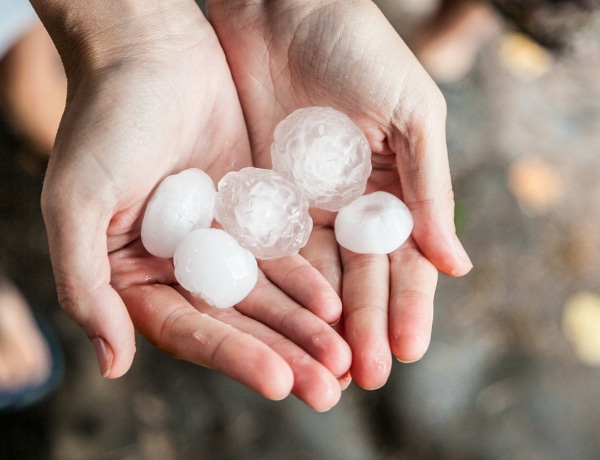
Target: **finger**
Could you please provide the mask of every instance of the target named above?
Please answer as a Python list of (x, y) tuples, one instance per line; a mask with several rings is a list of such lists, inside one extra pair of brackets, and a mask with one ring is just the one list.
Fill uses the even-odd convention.
[(343, 391), (347, 389), (350, 385), (352, 381), (351, 373), (349, 370), (347, 373), (337, 379), (340, 385), (340, 389)]
[(106, 238), (108, 218), (99, 214), (93, 198), (83, 193), (56, 193), (45, 184), (42, 200), (42, 208), (48, 235), (50, 252), (60, 304), (65, 311), (85, 332), (93, 342), (102, 375), (107, 378), (115, 378), (123, 375), (130, 368), (135, 352), (134, 329), (126, 308), (119, 296), (110, 285), (110, 268), (107, 255)]
[(402, 362), (413, 362), (421, 358), (425, 353), (430, 343), (434, 308), (434, 297), (438, 276), (438, 270), (420, 252), (411, 239), (406, 244), (390, 255), (391, 283), (389, 309), (389, 329), (391, 350), (394, 356)]
[(299, 253), (313, 266), (319, 271), (339, 295), (341, 295), (342, 285), (342, 274), (341, 263), (338, 244), (335, 238), (332, 227), (315, 227), (312, 232), (306, 246)]
[(256, 287), (245, 299), (236, 306), (237, 310), (261, 322), (291, 340), (329, 370), (335, 377), (340, 376), (347, 372), (351, 363), (351, 351), (346, 342), (329, 325), (289, 297), (276, 286), (269, 282), (264, 275), (260, 274)]
[[(343, 375), (337, 378), (340, 385), (341, 390), (343, 391), (349, 387), (352, 382), (352, 377), (351, 368)], [(344, 317), (342, 316), (338, 322), (332, 326), (335, 331), (342, 337), (345, 338), (344, 323)]]
[(171, 287), (163, 285), (137, 285), (125, 289), (121, 294), (129, 310), (131, 317), (140, 333), (160, 349), (173, 356), (219, 371), (270, 399), (277, 400), (285, 398), (291, 391), (293, 384), (293, 377), (290, 367), (278, 354), (258, 339), (195, 309), (184, 297)]
[(386, 382), (391, 370), (391, 355), (388, 337), (389, 262), (387, 255), (366, 255), (353, 253), (346, 250), (341, 250), (344, 273), (343, 291), (344, 327), (345, 337), (353, 353), (353, 361), (351, 369), (352, 378), (360, 386), (366, 389), (377, 389)]
[(294, 300), (326, 322), (331, 324), (338, 321), (342, 310), (341, 298), (319, 271), (300, 255), (296, 255), (272, 260), (259, 261), (259, 266), (268, 279)]
[(275, 352), (285, 360), (292, 370), (294, 383), (292, 389), (292, 394), (316, 411), (326, 411), (336, 405), (341, 396), (341, 385), (327, 368), (313, 358), (302, 348), (264, 324), (244, 315), (235, 309), (217, 309), (210, 307), (182, 291), (184, 295), (196, 308), (209, 314), (216, 319), (228, 324), (241, 331), (246, 332), (270, 347)]
[(469, 272), (473, 265), (457, 236), (454, 224), (454, 200), (449, 167), (445, 133), (446, 107), (443, 97), (434, 83), (423, 84), (421, 97), (413, 97), (419, 105), (411, 113), (411, 119), (397, 115), (393, 123), (393, 131), (389, 137), (392, 148), (397, 154), (398, 167), (401, 181), (403, 198), (413, 214), (414, 222), (413, 236), (422, 252), (441, 271), (452, 276), (460, 276)]

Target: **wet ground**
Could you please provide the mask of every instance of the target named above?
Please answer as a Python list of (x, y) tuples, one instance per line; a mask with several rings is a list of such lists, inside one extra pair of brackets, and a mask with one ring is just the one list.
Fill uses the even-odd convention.
[(525, 71), (517, 56), (520, 48), (510, 48), (512, 34), (505, 30), (485, 46), (470, 74), (460, 82), (442, 87), (449, 105), (448, 142), (456, 194), (458, 228), (476, 268), (463, 279), (441, 278), (437, 296), (433, 341), (425, 359), (411, 365), (395, 364), (390, 382), (380, 390), (369, 392), (350, 386), (337, 407), (325, 414), (316, 414), (294, 399), (271, 403), (214, 372), (164, 356), (140, 338), (132, 371), (116, 382), (100, 379), (92, 348), (82, 332), (64, 316), (57, 306), (38, 201), (43, 175), (43, 161), (26, 153), (16, 140), (3, 136), (0, 143), (0, 259), (37, 309), (52, 323), (64, 348), (66, 363), (65, 380), (59, 391), (42, 404), (17, 414), (0, 415), (0, 459), (294, 459), (368, 460), (389, 459), (598, 459), (600, 453), (600, 359), (594, 347), (600, 308), (600, 72), (600, 47), (585, 39), (567, 54), (553, 56), (533, 73)]

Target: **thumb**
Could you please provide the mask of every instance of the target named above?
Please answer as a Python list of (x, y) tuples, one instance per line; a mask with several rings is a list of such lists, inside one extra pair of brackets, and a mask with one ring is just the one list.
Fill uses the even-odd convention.
[(102, 376), (106, 378), (116, 378), (126, 373), (130, 367), (135, 353), (135, 339), (134, 328), (123, 301), (110, 284), (110, 268), (107, 249), (107, 230), (111, 215), (99, 211), (97, 196), (91, 196), (83, 192), (79, 193), (72, 186), (68, 189), (61, 187), (49, 168), (42, 194), (42, 210), (47, 230), (51, 258), (59, 301), (64, 310), (85, 332), (93, 342)]
[(410, 119), (398, 117), (393, 124), (393, 131), (390, 137), (392, 149), (397, 153), (397, 161), (404, 200), (413, 214), (414, 224), (413, 236), (423, 254), (442, 272), (451, 276), (461, 276), (471, 271), (472, 263), (457, 236), (454, 221), (454, 200), (448, 158), (445, 133), (446, 107), (445, 100), (435, 86), (436, 91), (427, 93), (427, 97), (420, 98), (418, 108), (412, 111)]

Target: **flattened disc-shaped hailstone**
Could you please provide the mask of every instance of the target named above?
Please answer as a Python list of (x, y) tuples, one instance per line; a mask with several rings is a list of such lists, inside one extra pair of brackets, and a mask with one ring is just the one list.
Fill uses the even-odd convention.
[(229, 234), (235, 237), (241, 246), (249, 250), (259, 259), (271, 259), (295, 254), (306, 244), (312, 229), (312, 220), (309, 214), (308, 201), (299, 188), (274, 171), (258, 168), (248, 167), (236, 172), (231, 172), (225, 175), (218, 184), (219, 189), (215, 202), (215, 218)]
[(196, 229), (210, 227), (213, 219), (213, 209), (216, 190), (213, 181), (203, 170), (191, 168), (167, 177), (159, 184), (148, 203), (142, 223), (141, 232), (141, 237), (144, 247), (153, 255), (164, 258), (171, 258), (177, 245), (187, 234)]
[(278, 124), (274, 132), (274, 141), (271, 148), (272, 168), (284, 177), (299, 186), (306, 193), (311, 206), (334, 211), (349, 203), (363, 194), (372, 168), (370, 147), (364, 134), (352, 121), (348, 116), (332, 108), (326, 107), (310, 107), (296, 110)]
[(369, 254), (388, 254), (400, 247), (409, 237), (413, 227), (413, 218), (407, 206), (395, 196), (387, 192), (379, 191), (370, 194), (364, 195), (340, 210), (336, 218), (334, 227), (336, 239), (340, 245), (356, 253)]
[(209, 228), (195, 230), (187, 235), (176, 248), (173, 259), (175, 271), (175, 277), (182, 287), (189, 291), (192, 295), (200, 297), (210, 305), (220, 308), (227, 308), (232, 307), (246, 297), (256, 284), (258, 275), (258, 269), (256, 260), (252, 254), (240, 246), (231, 235), (220, 229)]

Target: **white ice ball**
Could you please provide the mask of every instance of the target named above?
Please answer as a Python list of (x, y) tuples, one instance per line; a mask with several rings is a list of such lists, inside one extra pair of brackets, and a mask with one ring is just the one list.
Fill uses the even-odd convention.
[(215, 203), (215, 218), (229, 234), (235, 237), (241, 246), (249, 250), (259, 259), (271, 259), (296, 254), (307, 242), (311, 232), (313, 223), (309, 213), (308, 201), (299, 188), (274, 171), (251, 167), (247, 167), (239, 171), (227, 173), (218, 184), (218, 191)]
[(208, 174), (199, 169), (191, 168), (179, 173), (166, 177), (159, 185), (148, 202), (142, 223), (141, 232), (141, 237), (144, 247), (153, 255), (164, 258), (171, 258), (177, 245), (187, 234), (196, 229), (210, 227), (213, 220), (213, 210), (216, 193), (214, 183)]
[(233, 237), (222, 230), (211, 228), (195, 230), (187, 235), (176, 248), (173, 258), (176, 278), (180, 285), (193, 295), (201, 298), (210, 305), (219, 308), (226, 308), (233, 307), (247, 296), (256, 284), (258, 276), (258, 269), (256, 260), (252, 254), (240, 246)]
[(361, 197), (339, 210), (334, 227), (336, 239), (340, 245), (356, 253), (367, 254), (389, 254), (401, 246), (409, 237), (413, 228), (413, 218), (407, 206), (395, 196), (387, 192), (379, 191)]
[(329, 107), (309, 107), (296, 110), (276, 126), (273, 143), (271, 148), (272, 168), (284, 177), (299, 186), (306, 193), (311, 206), (334, 211), (356, 199), (364, 193), (367, 180), (371, 172), (371, 152), (369, 144), (363, 132), (343, 113)]

